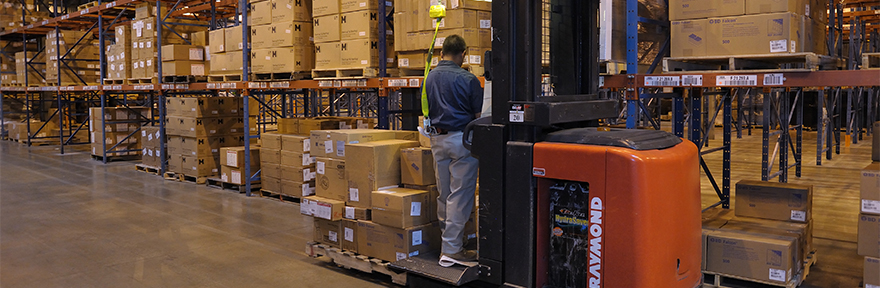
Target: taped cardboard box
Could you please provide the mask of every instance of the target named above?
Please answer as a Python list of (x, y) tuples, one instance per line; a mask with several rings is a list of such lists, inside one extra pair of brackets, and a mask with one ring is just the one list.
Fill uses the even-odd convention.
[[(245, 156), (247, 152), (244, 147), (225, 147), (220, 150), (221, 157), (220, 158), (220, 164), (226, 166), (237, 168), (244, 168), (246, 163), (245, 160)], [(260, 161), (260, 147), (254, 147), (252, 146), (250, 150), (250, 166), (252, 170), (259, 169)]]
[(225, 36), (225, 52), (239, 51), (243, 49), (243, 44), (242, 40), (243, 36), (242, 32), (242, 27), (241, 25), (235, 26), (223, 29)]
[(434, 167), (434, 161), (432, 152), (430, 148), (425, 148), (418, 147), (414, 148), (401, 149), (401, 181), (403, 184), (422, 185), (431, 185), (436, 183), (436, 177)]
[(282, 180), (274, 177), (270, 177), (264, 174), (261, 177), (261, 189), (267, 191), (280, 194), (282, 191)]
[(261, 148), (261, 159), (262, 163), (266, 163), (280, 165), (281, 161), (280, 150), (277, 150)]
[(813, 187), (809, 185), (804, 185), (744, 180), (736, 183), (736, 195), (735, 212), (736, 216), (805, 223), (812, 219), (812, 193)]
[(187, 137), (171, 135), (167, 138), (169, 149), (175, 149), (171, 153), (197, 157), (206, 157), (210, 155), (219, 157), (220, 153), (220, 148), (225, 147), (238, 146), (244, 144), (241, 138), (227, 135), (192, 137)]
[[(799, 249), (797, 259), (804, 261), (812, 250), (812, 221), (806, 224), (781, 221), (767, 220), (758, 219), (743, 217), (736, 217), (725, 224), (722, 230), (733, 230), (758, 234), (765, 234), (795, 237), (799, 240), (798, 245)], [(796, 272), (801, 271), (799, 265)]]
[(272, 4), (272, 22), (274, 23), (292, 21), (301, 21), (310, 22), (312, 19), (312, 1), (308, 0), (271, 0)]
[(334, 69), (341, 68), (341, 43), (337, 41), (338, 42), (317, 43), (317, 39), (316, 37), (315, 50), (315, 69)]
[(225, 30), (221, 29), (214, 30), (208, 31), (208, 35), (209, 49), (210, 53), (221, 53), (226, 51), (225, 49), (226, 45), (225, 44), (226, 40), (225, 35)]
[[(220, 166), (220, 177), (221, 181), (228, 183), (239, 185), (245, 185), (244, 181), (247, 177), (245, 173), (243, 168), (235, 168), (227, 166)], [(250, 172), (255, 174), (256, 170)]]
[(239, 109), (241, 98), (221, 97), (176, 97), (166, 99), (166, 107), (168, 107), (168, 115), (173, 116), (200, 118), (214, 117), (233, 116), (242, 115)]
[(867, 214), (859, 214), (858, 229), (858, 254), (862, 256), (880, 258), (880, 216)]
[(273, 17), (272, 13), (273, 11), (272, 6), (272, 2), (267, 0), (267, 1), (254, 2), (249, 4), (248, 23), (251, 25), (260, 25), (271, 24)]
[[(340, 15), (340, 38), (342, 41), (359, 39), (378, 39), (379, 34), (378, 23), (378, 12), (375, 10), (366, 10), (362, 11), (358, 11), (345, 13)], [(386, 25), (386, 35), (393, 35), (393, 31), (392, 27)]]
[(418, 190), (403, 188), (388, 188), (372, 192), (372, 221), (376, 223), (391, 227), (400, 228), (412, 227), (429, 223), (437, 220), (437, 195), (425, 190)]
[[(265, 176), (266, 177), (281, 179), (281, 174), (280, 165), (278, 164), (262, 162), (261, 165), (261, 177)], [(261, 150), (261, 154), (265, 157), (268, 150)], [(273, 192), (277, 192), (280, 193), (280, 191), (273, 190)]]
[(340, 245), (341, 235), (342, 221), (331, 221), (315, 217), (314, 220), (315, 231), (314, 236), (314, 240), (317, 242), (339, 248), (341, 247)]
[(272, 23), (270, 26), (270, 44), (274, 47), (286, 47), (302, 45), (309, 45), (314, 42), (313, 33), (313, 25), (310, 19), (308, 22), (294, 21), (289, 21)]
[(255, 25), (250, 27), (250, 33), (252, 41), (251, 44), (251, 48), (255, 50), (260, 49), (269, 49), (274, 47), (272, 41), (273, 34), (272, 32), (273, 28), (271, 24), (264, 25)]
[(340, 0), (340, 13), (345, 13), (357, 11), (368, 10), (378, 10), (380, 4), (384, 4), (386, 7), (386, 11), (391, 11), (394, 7), (394, 3), (389, 0)]
[(212, 157), (194, 157), (183, 155), (181, 155), (181, 173), (188, 176), (198, 177), (213, 176), (219, 174), (219, 159)]
[(337, 14), (324, 16), (315, 17), (313, 21), (313, 32), (314, 34), (313, 38), (315, 43), (335, 42), (340, 41), (340, 16)]
[(316, 160), (316, 195), (327, 198), (343, 201), (348, 200), (348, 183), (346, 180), (346, 162), (343, 160), (330, 158), (318, 157)]
[(260, 136), (261, 142), (261, 148), (271, 150), (281, 150), (282, 144), (282, 135), (277, 133), (273, 133), (269, 132), (270, 133), (264, 133)]
[(341, 246), (342, 249), (357, 253), (357, 233), (358, 229), (357, 220), (343, 219), (339, 222), (341, 222), (342, 235)]
[(333, 149), (334, 143), (330, 138), (330, 134), (331, 130), (312, 130), (310, 133), (310, 154), (314, 157), (322, 157), (335, 156), (335, 153), (333, 153)]
[(875, 288), (880, 287), (880, 259), (873, 257), (865, 257), (864, 266), (864, 280), (863, 280), (865, 288)]
[[(334, 117), (318, 117), (314, 118), (308, 118), (300, 119), (297, 123), (299, 133), (296, 134), (306, 136), (310, 136), (312, 131), (319, 130), (334, 130), (339, 129), (339, 123), (338, 118)], [(316, 152), (315, 150), (310, 152)], [(315, 153), (312, 154), (315, 156)]]
[(345, 212), (344, 216), (346, 219), (357, 220), (371, 220), (372, 216), (371, 209), (358, 207), (345, 206)]
[(285, 179), (303, 182), (307, 182), (312, 181), (317, 177), (314, 167), (296, 167), (281, 165), (279, 165), (280, 172), (281, 174), (280, 178)]
[(860, 186), (861, 206), (861, 212), (871, 214), (880, 215), (880, 162), (875, 162), (862, 169), (861, 174)]
[(298, 134), (298, 118), (278, 118), (277, 121), (278, 122), (277, 126), (279, 134)]
[(300, 153), (309, 153), (311, 148), (310, 137), (305, 136), (291, 135), (281, 135), (281, 149), (285, 151), (295, 152)]
[(316, 195), (315, 181), (304, 182), (294, 181), (285, 179), (281, 181), (281, 189), (280, 193), (286, 195), (296, 197), (305, 197), (309, 196)]
[(305, 215), (333, 221), (341, 220), (345, 206), (343, 201), (329, 199), (318, 196), (310, 196), (303, 198), (306, 204), (301, 204), (301, 212)]
[(316, 18), (320, 16), (331, 15), (340, 13), (340, 0), (314, 0), (312, 3), (312, 16)]
[(804, 47), (802, 25), (802, 19), (798, 15), (790, 13), (774, 13), (768, 14), (751, 15), (709, 19), (710, 40), (707, 47), (708, 56), (744, 55), (755, 54), (789, 53), (804, 52)]
[(314, 61), (313, 52), (310, 45), (302, 45), (295, 47), (285, 47), (272, 49), (273, 54), (271, 59), (272, 63), (271, 67), (273, 71), (278, 72), (290, 73), (291, 72), (304, 72), (312, 70), (314, 66), (313, 63)]
[(346, 145), (346, 178), (348, 182), (348, 197), (345, 202), (350, 206), (361, 207), (372, 207), (371, 198), (372, 191), (376, 191), (383, 187), (396, 186), (400, 185), (400, 150), (405, 148), (418, 147), (419, 143), (415, 141), (399, 140), (384, 140), (372, 142)]
[(714, 17), (733, 16), (745, 14), (745, 4), (746, 0), (673, 0), (669, 2), (669, 18), (673, 21), (693, 19), (700, 19)]
[(704, 56), (708, 55), (709, 29), (709, 19), (696, 19), (694, 20), (671, 21), (671, 25), (670, 52), (672, 57), (683, 57)]
[(161, 47), (162, 55), (162, 62), (183, 60), (194, 61), (204, 61), (205, 59), (204, 48), (199, 46), (191, 45), (185, 45), (178, 44), (174, 45), (164, 45)]
[(764, 234), (757, 234), (724, 229), (710, 232), (707, 237), (707, 245), (705, 257), (707, 271), (726, 274), (779, 284), (784, 284), (791, 280), (802, 263), (797, 257), (798, 241), (796, 237), (783, 236)]
[[(347, 129), (343, 130), (329, 130), (329, 142), (325, 142), (325, 153), (331, 157), (342, 158), (346, 157), (346, 145), (372, 142), (377, 141), (395, 139), (396, 133), (392, 131), (388, 130), (358, 129)], [(328, 144), (332, 147), (327, 147)]]
[(438, 222), (406, 229), (394, 228), (381, 225), (368, 221), (360, 220), (358, 222), (357, 241), (359, 254), (365, 255), (387, 261), (395, 261), (417, 256), (426, 253), (440, 249), (440, 232)]
[(304, 168), (309, 168), (315, 166), (310, 157), (308, 153), (303, 153), (287, 151), (282, 150), (280, 153), (281, 157), (281, 165), (286, 166), (303, 169)]
[(203, 76), (207, 75), (206, 64), (204, 61), (174, 61), (170, 62), (164, 62), (162, 67), (163, 75), (166, 76), (186, 76), (190, 75), (195, 76)]
[(380, 61), (387, 61), (387, 58), (380, 58), (378, 52), (378, 40), (370, 39), (358, 39), (354, 40), (349, 40), (341, 41), (340, 46), (340, 68), (361, 68), (378, 67)]

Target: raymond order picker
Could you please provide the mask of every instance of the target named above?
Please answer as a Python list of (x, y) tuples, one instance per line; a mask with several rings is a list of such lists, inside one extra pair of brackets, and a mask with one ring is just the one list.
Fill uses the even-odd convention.
[[(700, 180), (698, 151), (695, 145), (663, 131), (600, 129), (598, 120), (618, 117), (619, 101), (598, 96), (598, 0), (550, 0), (550, 68), (542, 68), (542, 0), (494, 0), (493, 5), (493, 45), (489, 63), (492, 83), (491, 117), (474, 121), (466, 132), (472, 135), (471, 151), (480, 161), (478, 229), (479, 266), (469, 267), (457, 266), (442, 268), (437, 263), (438, 255), (423, 255), (394, 262), (391, 266), (407, 272), (410, 287), (572, 287), (637, 288), (641, 287), (694, 288), (701, 284), (701, 263)], [(549, 74), (555, 96), (542, 96), (542, 76)]]

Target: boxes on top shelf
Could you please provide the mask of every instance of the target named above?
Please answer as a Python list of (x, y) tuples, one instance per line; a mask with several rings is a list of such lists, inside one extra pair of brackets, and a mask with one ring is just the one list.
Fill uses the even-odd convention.
[(295, 21), (306, 22), (311, 22), (312, 18), (312, 1), (308, 0), (270, 0), (272, 3), (272, 23)]
[(340, 17), (337, 13), (332, 15), (320, 16), (316, 16), (313, 21), (314, 29), (313, 27), (314, 38), (314, 42), (317, 43), (340, 41), (341, 26)]
[(225, 52), (241, 51), (243, 49), (242, 34), (242, 24), (237, 26), (229, 27), (224, 29), (225, 37)]
[(323, 16), (337, 14), (341, 11), (340, 8), (340, 0), (314, 0), (312, 3), (312, 16), (316, 18), (320, 16)]
[(272, 15), (273, 10), (271, 6), (272, 6), (272, 2), (268, 0), (262, 1), (249, 3), (248, 24), (251, 25), (260, 25), (271, 24), (273, 16)]
[(313, 41), (313, 24), (310, 22), (287, 21), (283, 22), (277, 22), (270, 25), (272, 29), (271, 38), (271, 45), (274, 47), (287, 47), (300, 45), (304, 45), (310, 47)]
[(325, 43), (315, 43), (315, 69), (336, 69), (341, 67), (341, 42), (327, 42)]
[(718, 17), (742, 15), (745, 13), (745, 5), (746, 0), (674, 0), (669, 2), (669, 16), (670, 20), (674, 21), (694, 19), (703, 19), (713, 17)]
[(356, 11), (367, 10), (371, 10), (378, 11), (378, 5), (383, 4), (386, 6), (386, 11), (391, 11), (394, 7), (394, 2), (387, 0), (340, 0), (340, 13), (346, 13)]

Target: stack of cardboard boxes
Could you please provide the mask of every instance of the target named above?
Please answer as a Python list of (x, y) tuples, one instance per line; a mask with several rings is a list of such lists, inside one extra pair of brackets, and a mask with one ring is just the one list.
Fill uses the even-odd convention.
[[(387, 67), (395, 67), (393, 48), (393, 33), (391, 27), (386, 27), (386, 35), (378, 35), (379, 28), (378, 13), (379, 5), (384, 5), (388, 14), (393, 10), (393, 2), (380, 0), (314, 0), (312, 9), (314, 29), (315, 55), (315, 70), (322, 70), (372, 68), (379, 67), (379, 61), (387, 61)], [(378, 52), (379, 37), (386, 37), (386, 47), (387, 55), (380, 56)]]
[[(132, 23), (131, 28), (131, 48), (132, 46), (131, 58), (132, 64), (131, 79), (151, 79), (158, 76), (158, 68), (157, 49), (160, 49), (158, 40), (161, 38), (161, 45), (187, 44), (188, 39), (192, 38), (191, 34), (196, 34), (205, 30), (206, 28), (200, 26), (190, 25), (166, 25), (170, 27), (174, 27), (174, 31), (167, 28), (163, 28), (160, 36), (157, 29), (156, 4), (144, 2), (137, 5), (135, 19)], [(159, 10), (163, 18), (168, 14), (168, 6), (163, 4)], [(194, 21), (174, 20), (174, 22), (179, 22), (185, 24), (190, 24), (199, 23)], [(171, 18), (167, 18), (169, 23)]]
[(107, 46), (106, 56), (108, 64), (106, 73), (107, 73), (107, 80), (123, 80), (132, 78), (132, 71), (131, 67), (132, 61), (132, 30), (130, 24), (123, 24), (125, 25), (120, 25), (115, 28), (115, 44)]
[(162, 162), (166, 160), (166, 155), (165, 151), (160, 149), (161, 142), (162, 142), (160, 130), (158, 126), (143, 126), (141, 129), (141, 134), (142, 150), (141, 154), (142, 164), (150, 167), (157, 168), (161, 167)]
[(18, 83), (18, 78), (16, 75), (16, 60), (14, 56), (3, 54), (5, 55), (0, 55), (0, 85), (7, 86)]
[[(45, 11), (35, 11), (35, 6), (33, 0), (18, 1), (14, 0), (2, 0), (0, 3), (0, 31), (9, 30), (26, 26), (30, 24), (38, 24), (44, 20), (49, 19), (49, 13)], [(24, 15), (24, 19), (22, 16), (22, 4), (24, 3), (24, 7), (27, 11)]]
[[(169, 171), (192, 177), (208, 177), (220, 174), (221, 154), (220, 149), (224, 147), (235, 147), (244, 145), (242, 98), (224, 97), (188, 97), (184, 98), (166, 98), (166, 107), (167, 111), (166, 126), (167, 143), (169, 159)], [(256, 125), (252, 122), (250, 126), (253, 131)]]
[[(83, 31), (60, 30), (57, 34), (53, 31), (47, 34), (45, 41), (45, 52), (47, 56), (46, 67), (46, 77), (47, 83), (57, 85), (60, 79), (61, 85), (92, 85), (97, 84), (100, 80), (100, 46), (94, 34)], [(57, 59), (62, 56), (65, 60), (63, 64)]]
[(242, 53), (243, 45), (249, 41), (242, 42), (242, 25), (227, 28), (208, 31), (208, 48), (210, 65), (209, 69), (210, 75), (239, 75), (242, 73), (243, 59)]
[(812, 186), (744, 180), (736, 184), (735, 218), (713, 217), (703, 220), (703, 270), (712, 273), (731, 275), (768, 283), (781, 284), (797, 282), (798, 277), (802, 277), (805, 263), (811, 258), (812, 249)]
[(206, 66), (204, 46), (179, 44), (173, 44), (171, 45), (164, 45), (161, 47), (162, 53), (162, 76), (207, 76), (207, 71)]
[(251, 1), (249, 18), (251, 41), (251, 73), (286, 73), (307, 72), (314, 68), (314, 49), (312, 27), (311, 0), (261, 0), (263, 1)]
[(669, 3), (669, 14), (671, 22), (671, 57), (724, 56), (808, 52), (820, 54), (827, 54), (826, 34), (827, 12), (828, 0), (780, 0), (776, 1), (756, 0), (674, 0)]
[(241, 185), (245, 184), (245, 180), (250, 176), (245, 173), (248, 165), (250, 166), (250, 172), (252, 175), (258, 171), (260, 171), (260, 147), (255, 145), (250, 147), (249, 164), (245, 162), (245, 156), (247, 153), (244, 146), (220, 148), (220, 163), (221, 165), (220, 176), (221, 181), (234, 184)]
[(439, 63), (440, 49), (446, 37), (456, 34), (464, 38), (468, 48), (463, 66), (477, 75), (482, 75), (485, 51), (491, 50), (491, 10), (492, 2), (471, 0), (440, 0), (428, 1), (405, 0), (396, 2), (395, 26), (397, 55), (399, 68), (424, 69), (426, 62), (428, 50), (434, 36), (435, 20), (428, 15), (431, 4), (444, 4), (447, 8), (447, 16), (439, 23), (440, 28), (435, 45), (434, 57), (431, 61), (431, 65), (435, 66)]
[[(46, 72), (45, 65), (46, 54), (42, 53), (38, 53), (35, 51), (24, 51), (15, 53), (15, 69), (16, 83), (32, 85), (33, 84), (44, 84), (45, 80), (43, 76)], [(26, 62), (34, 59), (29, 66)]]
[[(104, 148), (105, 143), (107, 151), (122, 151), (118, 152), (107, 153), (107, 156), (134, 156), (141, 155), (142, 149), (141, 133), (138, 131), (140, 124), (135, 121), (145, 121), (150, 118), (150, 111), (148, 107), (107, 107), (102, 114), (101, 107), (90, 108), (90, 117), (89, 128), (91, 135), (91, 153), (95, 156), (103, 156)], [(101, 119), (103, 113), (104, 117), (104, 128), (101, 127), (102, 120)]]
[(314, 158), (310, 153), (311, 146), (309, 137), (276, 133), (264, 133), (261, 137), (262, 142), (261, 173), (262, 188), (271, 192), (298, 198), (315, 195), (315, 181)]
[(880, 162), (876, 161), (866, 167), (861, 172), (861, 214), (859, 215), (858, 240), (858, 255), (865, 256), (864, 265), (864, 287), (880, 287)]
[(8, 138), (21, 142), (27, 141), (30, 135), (36, 138), (58, 137), (59, 133), (58, 125), (57, 121), (46, 122), (33, 120), (30, 122), (8, 122), (7, 124)]

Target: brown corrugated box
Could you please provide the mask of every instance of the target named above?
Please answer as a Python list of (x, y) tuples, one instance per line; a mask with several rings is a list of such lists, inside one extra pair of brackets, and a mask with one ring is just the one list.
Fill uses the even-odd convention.
[(357, 253), (357, 234), (358, 228), (356, 220), (342, 219), (341, 224), (342, 232), (341, 230), (342, 239), (341, 248), (345, 250), (351, 251)]
[[(263, 173), (260, 177), (261, 177), (261, 189), (267, 191), (275, 193), (282, 193), (281, 180), (277, 178), (268, 176)], [(265, 167), (262, 168), (265, 169)]]
[(372, 216), (371, 209), (359, 207), (346, 206), (344, 216), (346, 219), (357, 220), (371, 220)]
[(164, 76), (186, 76), (190, 75), (195, 76), (203, 76), (207, 75), (206, 63), (203, 61), (185, 61), (177, 60), (179, 61), (163, 62), (162, 65), (162, 71)]
[(880, 259), (872, 257), (865, 257), (864, 266), (864, 287), (869, 288), (873, 288), (880, 287)]
[(345, 177), (346, 163), (344, 160), (330, 158), (318, 157), (316, 159), (316, 195), (327, 198), (345, 201), (348, 197), (348, 184)]
[(706, 261), (706, 271), (727, 274), (776, 283), (786, 283), (793, 278), (793, 274), (797, 272), (797, 267), (802, 263), (797, 259), (798, 243), (797, 237), (793, 237), (763, 234), (756, 234), (723, 229), (710, 232), (707, 237), (707, 245), (705, 257)]
[[(329, 130), (329, 142), (325, 142), (324, 146), (325, 154), (330, 157), (342, 158), (346, 157), (346, 145), (351, 144), (355, 144), (394, 139), (396, 135), (394, 131), (386, 130), (360, 129), (345, 129), (341, 130)], [(327, 144), (332, 144), (331, 147), (327, 147)]]
[(436, 179), (434, 167), (434, 161), (431, 149), (427, 148), (416, 147), (416, 148), (401, 149), (401, 181), (403, 184), (420, 185), (431, 185), (436, 183)]
[(277, 22), (270, 25), (271, 30), (270, 43), (273, 47), (287, 47), (297, 45), (309, 45), (313, 43), (313, 25), (311, 21), (306, 22), (292, 21), (288, 21), (284, 22)]
[[(241, 138), (233, 136), (224, 135), (214, 136), (188, 137), (169, 135), (168, 138), (169, 153), (198, 157), (205, 157), (208, 155), (219, 155), (220, 148), (224, 147), (237, 146), (244, 144)], [(172, 147), (176, 150), (171, 152)]]
[(308, 153), (302, 153), (282, 150), (280, 153), (281, 157), (281, 166), (288, 166), (302, 169), (303, 168), (308, 168), (314, 166)]
[(314, 35), (313, 38), (315, 43), (335, 42), (341, 40), (340, 35), (340, 15), (336, 14), (324, 16), (316, 17), (312, 20), (314, 27), (313, 30)]
[(395, 261), (411, 257), (413, 257), (439, 249), (440, 245), (440, 231), (437, 222), (407, 229), (403, 229), (388, 227), (368, 221), (360, 220), (358, 223), (357, 239), (358, 245), (358, 253), (383, 260), (388, 261)]
[(162, 55), (162, 62), (182, 60), (195, 61), (205, 61), (204, 48), (199, 46), (189, 45), (176, 44), (174, 45), (164, 45), (161, 47)]
[(241, 25), (237, 26), (229, 27), (223, 29), (225, 34), (225, 52), (239, 51), (243, 49), (242, 35), (242, 26)]
[(784, 53), (804, 52), (803, 30), (801, 32), (802, 20), (798, 15), (790, 13), (765, 14), (718, 18), (709, 18), (709, 28), (710, 34), (707, 50), (708, 56)]
[[(330, 130), (312, 130), (310, 133), (310, 154), (314, 157), (327, 157), (328, 155), (335, 156), (333, 152), (333, 143), (330, 139)], [(327, 149), (330, 149), (330, 153), (328, 153)], [(326, 146), (330, 146), (329, 148)]]
[(340, 246), (341, 235), (342, 221), (331, 221), (315, 217), (314, 220), (315, 231), (314, 234), (314, 240), (317, 242), (339, 248)]
[(271, 1), (262, 1), (258, 2), (254, 2), (249, 4), (248, 23), (250, 25), (261, 25), (268, 24), (272, 22), (273, 15), (272, 14), (273, 10)]
[[(806, 224), (800, 223), (795, 223), (780, 221), (758, 219), (743, 217), (736, 217), (725, 224), (722, 230), (735, 230), (745, 232), (749, 232), (757, 234), (764, 234), (788, 236), (798, 238), (798, 244), (797, 259), (804, 260), (812, 250), (812, 221)], [(795, 272), (799, 271), (801, 267), (798, 266)]]
[[(245, 185), (244, 181), (247, 177), (245, 173), (243, 168), (237, 168), (226, 166), (220, 166), (220, 177), (221, 181), (228, 183), (240, 185)], [(252, 170), (251, 173), (252, 174), (256, 173), (257, 170)]]
[(349, 196), (346, 200), (347, 205), (358, 207), (371, 207), (371, 193), (382, 187), (395, 186), (400, 185), (400, 150), (404, 148), (418, 147), (419, 143), (415, 141), (399, 140), (384, 140), (367, 143), (351, 144), (346, 145), (346, 177), (348, 184)]
[(426, 190), (419, 190), (403, 188), (388, 188), (372, 192), (372, 221), (376, 223), (391, 227), (400, 228), (404, 228), (416, 226), (429, 223), (437, 220), (437, 195)]
[(746, 0), (673, 0), (669, 2), (669, 17), (671, 21), (716, 17), (742, 15), (745, 13), (745, 4)]
[(340, 55), (341, 57), (341, 42), (329, 42), (325, 43), (315, 43), (315, 69), (334, 69), (341, 68)]
[(221, 29), (214, 30), (208, 31), (209, 53), (220, 53), (225, 52), (225, 30)]
[(358, 11), (346, 13), (340, 15), (340, 40), (344, 41), (348, 40), (363, 39), (377, 39), (378, 35), (378, 12), (367, 10), (365, 11)]
[(340, 11), (340, 0), (314, 0), (312, 4), (312, 16), (318, 18), (316, 17), (327, 15), (338, 14)]
[(312, 18), (312, 1), (306, 0), (271, 0), (272, 4), (272, 22), (276, 23), (290, 21), (305, 21), (310, 22)]
[[(189, 176), (199, 177), (206, 176), (211, 176), (219, 174), (219, 165), (218, 159), (211, 157), (194, 157), (183, 155), (181, 155), (180, 169), (182, 174)], [(173, 155), (171, 158), (175, 158)]]
[(277, 123), (278, 121), (278, 133), (283, 134), (298, 134), (298, 129), (297, 125), (298, 121), (298, 118), (278, 118)]
[[(265, 162), (265, 157), (267, 153), (265, 152), (271, 151), (263, 149), (261, 152), (264, 162), (261, 163), (261, 176), (269, 177), (274, 178), (281, 179), (281, 174), (280, 165), (275, 163), (269, 163)], [(279, 191), (273, 191), (274, 192), (281, 192)]]
[(296, 197), (305, 197), (315, 195), (315, 182), (313, 181), (305, 182), (289, 180), (286, 179), (281, 181), (281, 189), (280, 193), (291, 196)]
[(263, 133), (260, 138), (261, 140), (261, 148), (271, 150), (281, 150), (282, 144), (282, 134), (274, 133), (268, 132), (270, 133)]
[(381, 3), (386, 5), (386, 11), (392, 11), (394, 5), (392, 1), (388, 0), (340, 0), (340, 13), (346, 13), (355, 11), (368, 10), (378, 10), (378, 6)]
[(749, 15), (756, 14), (776, 13), (783, 12), (789, 12), (801, 15), (805, 15), (806, 7), (810, 5), (810, 0), (776, 0), (772, 1), (760, 0), (747, 0), (745, 3), (745, 14)]
[(739, 216), (805, 223), (812, 219), (812, 186), (793, 184), (744, 180), (736, 183), (736, 190), (735, 215)]
[(309, 153), (311, 146), (310, 141), (310, 137), (306, 136), (292, 135), (281, 135), (281, 150), (302, 153)]
[[(339, 122), (337, 117), (318, 117), (314, 118), (297, 119), (298, 132), (297, 135), (310, 136), (312, 131), (319, 130), (332, 130), (339, 129)], [(315, 150), (310, 152), (316, 152)]]
[(308, 216), (312, 216), (316, 218), (320, 218), (333, 221), (341, 220), (344, 210), (345, 205), (343, 201), (336, 200), (325, 198), (318, 196), (311, 196), (303, 198), (304, 203), (301, 203), (301, 213)]
[(875, 162), (862, 169), (860, 184), (861, 212), (880, 215), (880, 162)]
[(880, 258), (880, 216), (867, 214), (860, 214), (858, 223), (858, 254), (864, 256)]
[[(236, 168), (244, 168), (246, 151), (245, 147), (225, 147), (220, 149), (220, 164)], [(252, 170), (259, 169), (260, 161), (260, 147), (250, 146), (250, 165)]]
[(387, 58), (380, 58), (378, 52), (378, 40), (374, 39), (356, 39), (354, 40), (349, 40), (341, 41), (340, 46), (340, 67), (345, 68), (361, 68), (378, 67), (380, 61), (387, 61)]
[(250, 27), (251, 44), (251, 48), (255, 50), (260, 49), (269, 49), (274, 47), (272, 41), (273, 33), (272, 24), (267, 24), (265, 25), (255, 25)]
[(705, 19), (673, 21), (671, 23), (670, 54), (673, 57), (681, 57), (704, 56), (708, 54), (709, 28), (709, 20)]

